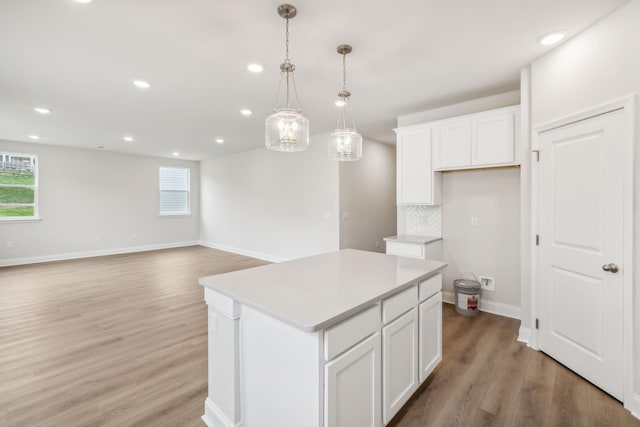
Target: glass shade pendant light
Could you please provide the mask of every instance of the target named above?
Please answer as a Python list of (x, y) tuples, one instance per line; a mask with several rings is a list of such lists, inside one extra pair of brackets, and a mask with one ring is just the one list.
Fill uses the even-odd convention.
[(348, 100), (351, 94), (346, 88), (346, 55), (352, 51), (352, 46), (344, 44), (337, 47), (337, 52), (343, 56), (343, 85), (342, 89), (338, 94), (341, 100), (335, 103), (340, 106), (341, 112), (339, 116), (337, 128), (331, 134), (329, 138), (328, 149), (328, 154), (330, 159), (340, 161), (355, 161), (361, 159), (362, 153), (363, 137), (357, 133), (353, 119), (349, 122), (347, 118)]
[[(277, 151), (292, 152), (305, 150), (309, 144), (309, 123), (307, 118), (303, 116), (300, 109), (294, 76), (295, 66), (289, 59), (289, 20), (296, 16), (297, 11), (294, 6), (287, 4), (278, 6), (278, 14), (286, 20), (286, 53), (284, 62), (280, 66), (280, 81), (276, 98), (276, 106), (272, 115), (265, 119), (265, 144), (267, 148)], [(285, 107), (278, 107), (279, 92), (284, 79), (285, 81)], [(295, 96), (296, 105), (294, 109), (290, 103), (290, 93), (291, 85)]]

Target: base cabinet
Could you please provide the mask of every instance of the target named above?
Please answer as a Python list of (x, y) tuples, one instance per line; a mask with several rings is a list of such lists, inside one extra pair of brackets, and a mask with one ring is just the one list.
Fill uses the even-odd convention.
[(413, 309), (387, 325), (383, 329), (383, 416), (385, 424), (389, 423), (393, 417), (409, 399), (418, 387), (418, 363), (417, 359), (418, 333), (418, 309)]
[(423, 244), (417, 243), (413, 243), (398, 241), (386, 241), (386, 253), (392, 255), (421, 259), (439, 260), (443, 260), (442, 245), (442, 240), (438, 240)]
[(209, 393), (205, 403), (204, 421), (208, 427), (259, 427), (263, 426), (298, 427), (381, 427), (389, 423), (441, 360), (442, 341), (441, 298), (442, 274), (437, 272), (428, 277), (415, 279), (409, 286), (332, 326), (311, 332), (296, 328), (254, 308), (239, 303), (210, 289), (205, 290), (209, 316)]
[(419, 349), (420, 381), (423, 382), (433, 371), (442, 359), (442, 297), (440, 292), (419, 305), (420, 340)]
[(380, 373), (381, 355), (381, 335), (377, 333), (372, 336), (326, 365), (325, 370), (325, 427), (348, 427), (352, 426), (373, 427), (381, 427), (381, 406), (380, 401), (381, 377)]

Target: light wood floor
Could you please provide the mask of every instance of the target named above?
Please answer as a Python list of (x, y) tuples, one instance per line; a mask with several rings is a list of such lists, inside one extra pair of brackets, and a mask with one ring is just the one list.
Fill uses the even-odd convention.
[(423, 386), (394, 419), (389, 427), (461, 426), (478, 427), (488, 426), (525, 427), (565, 426), (570, 427), (640, 427), (640, 421), (623, 408), (622, 404), (543, 353), (532, 350), (516, 340), (520, 321), (481, 312), (476, 318), (470, 318), (457, 315), (452, 305), (443, 304), (443, 360)]
[[(206, 312), (202, 289), (197, 283), (198, 277), (265, 264), (257, 260), (201, 247), (177, 249), (17, 267), (0, 268), (0, 426), (204, 426), (200, 419), (206, 394), (207, 349)], [(474, 319), (457, 316), (450, 306), (444, 305), (444, 359), (432, 376), (392, 423), (393, 427), (460, 426), (622, 426), (640, 427), (640, 422), (627, 413), (619, 403), (551, 359), (516, 342), (518, 321), (482, 313)]]
[(265, 262), (202, 247), (185, 248), (16, 267), (0, 268), (0, 426), (203, 426), (201, 419), (207, 384), (207, 316), (202, 287), (197, 284), (198, 277), (265, 264)]

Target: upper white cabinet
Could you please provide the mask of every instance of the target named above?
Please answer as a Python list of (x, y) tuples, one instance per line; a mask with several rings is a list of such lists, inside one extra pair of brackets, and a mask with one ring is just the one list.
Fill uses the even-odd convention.
[(494, 114), (472, 120), (471, 125), (471, 165), (477, 166), (482, 165), (489, 165), (510, 164), (515, 162), (515, 129), (514, 125), (515, 115), (514, 111)]
[(434, 168), (440, 169), (462, 167), (469, 165), (471, 161), (471, 123), (467, 121), (461, 121), (444, 124), (446, 125), (437, 126), (433, 128), (433, 140)]
[(513, 106), (437, 121), (404, 127), (396, 129), (397, 139), (397, 205), (437, 205), (441, 203), (441, 176), (439, 171), (506, 166), (514, 166), (520, 163), (518, 146), (520, 114), (520, 106)]
[(439, 176), (434, 176), (432, 168), (432, 154), (431, 131), (429, 127), (412, 127), (408, 129), (397, 129), (397, 204), (418, 205), (440, 204), (440, 187)]
[(431, 123), (432, 131), (433, 170), (446, 170), (517, 165), (519, 161), (517, 154), (517, 125), (519, 121), (519, 106), (515, 106), (459, 117)]

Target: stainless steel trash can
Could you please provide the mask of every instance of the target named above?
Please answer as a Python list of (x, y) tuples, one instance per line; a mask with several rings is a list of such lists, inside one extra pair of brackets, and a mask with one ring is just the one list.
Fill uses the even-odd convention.
[(455, 305), (455, 309), (457, 313), (470, 317), (477, 316), (479, 312), (481, 285), (477, 280), (463, 279), (454, 279)]

